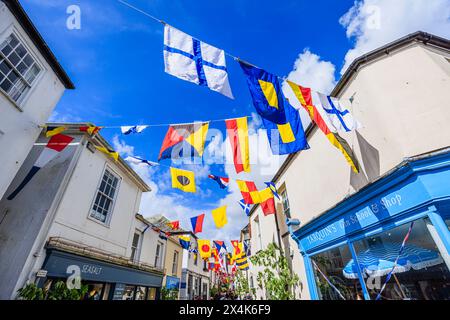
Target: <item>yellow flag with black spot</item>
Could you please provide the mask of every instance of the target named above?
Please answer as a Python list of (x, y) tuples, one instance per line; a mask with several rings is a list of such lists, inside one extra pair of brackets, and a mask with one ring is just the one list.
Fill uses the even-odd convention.
[(175, 188), (181, 190), (185, 192), (195, 193), (196, 191), (195, 176), (194, 172), (175, 168), (171, 167), (170, 169), (172, 181), (172, 188)]

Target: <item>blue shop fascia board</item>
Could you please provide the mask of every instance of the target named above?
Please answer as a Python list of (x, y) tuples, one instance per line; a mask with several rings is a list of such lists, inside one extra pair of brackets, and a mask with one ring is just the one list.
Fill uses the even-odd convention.
[(408, 221), (412, 218), (419, 218), (427, 215), (429, 210), (450, 207), (450, 151), (418, 160), (408, 161), (391, 173), (361, 190), (311, 222), (292, 233), (292, 237), (298, 243), (300, 251), (304, 255), (314, 254), (324, 249), (344, 244), (353, 237), (363, 238), (369, 234), (377, 233)]
[(164, 275), (156, 272), (154, 273), (114, 264), (86, 257), (54, 249), (47, 249), (47, 256), (42, 269), (47, 270), (47, 277), (62, 278), (66, 278), (74, 273), (68, 273), (68, 266), (78, 266), (80, 270), (81, 281), (88, 281), (110, 283), (119, 283), (124, 284), (161, 288)]

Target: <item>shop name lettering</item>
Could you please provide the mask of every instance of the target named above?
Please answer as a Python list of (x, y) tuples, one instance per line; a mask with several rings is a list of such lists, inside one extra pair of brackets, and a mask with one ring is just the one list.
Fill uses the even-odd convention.
[(85, 265), (82, 266), (81, 272), (84, 273), (99, 275), (102, 271), (102, 267), (97, 267), (99, 266), (85, 264)]
[(378, 201), (373, 203), (366, 207), (362, 210), (355, 213), (316, 232), (315, 232), (307, 237), (310, 245), (318, 241), (321, 241), (336, 233), (340, 230), (344, 230), (357, 223), (360, 223), (364, 220), (375, 215), (381, 211), (386, 210), (395, 206), (402, 206), (402, 196), (399, 194), (394, 194), (394, 195), (382, 198)]

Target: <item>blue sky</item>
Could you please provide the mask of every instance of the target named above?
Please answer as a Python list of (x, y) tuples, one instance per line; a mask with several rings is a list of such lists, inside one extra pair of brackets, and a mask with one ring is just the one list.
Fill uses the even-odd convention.
[[(237, 62), (227, 58), (230, 81), (235, 100), (231, 100), (219, 94), (164, 73), (163, 50), (163, 26), (114, 0), (22, 0), (23, 6), (75, 84), (77, 89), (66, 91), (55, 111), (52, 120), (67, 121), (88, 121), (108, 126), (144, 124), (174, 123), (227, 118), (251, 115), (254, 110), (244, 76)], [(128, 0), (134, 5), (160, 18), (183, 31), (280, 76), (285, 76), (321, 91), (330, 91), (340, 76), (342, 68), (357, 56), (407, 33), (421, 29), (437, 33), (448, 30), (448, 0), (424, 1), (407, 1), (367, 0), (356, 3), (352, 0), (278, 1), (261, 0), (257, 1), (228, 0), (224, 1), (196, 0), (185, 1), (141, 0)], [(149, 182), (154, 191), (144, 197), (141, 210), (144, 215), (163, 214), (173, 219), (179, 218), (183, 227), (189, 228), (189, 217), (207, 212), (206, 231), (199, 236), (230, 239), (237, 236), (247, 219), (235, 202), (238, 196), (235, 186), (228, 191), (219, 190), (215, 183), (206, 178), (208, 172), (219, 175), (232, 174), (232, 166), (209, 164), (205, 166), (182, 166), (197, 173), (200, 192), (190, 195), (170, 189), (170, 179), (167, 167), (135, 169)], [(121, 136), (119, 129), (104, 129), (101, 134), (124, 155), (134, 154), (156, 161), (167, 127), (154, 127), (137, 136)], [(225, 229), (215, 230), (208, 210), (222, 204), (230, 205), (229, 224)], [(81, 8), (81, 30), (66, 29), (66, 8), (74, 3)], [(260, 183), (269, 180), (274, 171), (262, 173), (256, 169), (250, 177)], [(210, 127), (224, 130), (224, 123), (212, 123)], [(258, 118), (251, 125), (258, 132)], [(162, 161), (166, 165), (170, 165), (170, 161)]]

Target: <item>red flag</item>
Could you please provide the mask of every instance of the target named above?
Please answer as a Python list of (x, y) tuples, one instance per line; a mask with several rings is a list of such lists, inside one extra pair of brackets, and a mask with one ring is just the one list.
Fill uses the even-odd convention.
[(232, 119), (225, 121), (227, 130), (227, 132), (232, 149), (235, 168), (237, 173), (243, 172), (250, 172), (249, 148), (247, 118), (247, 117)]

